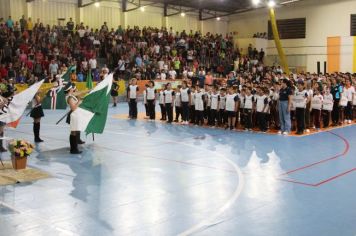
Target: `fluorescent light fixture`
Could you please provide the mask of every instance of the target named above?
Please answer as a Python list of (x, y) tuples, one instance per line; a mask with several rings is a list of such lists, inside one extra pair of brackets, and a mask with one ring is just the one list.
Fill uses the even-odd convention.
[(279, 4), (284, 5), (296, 2), (301, 1), (299, 0), (290, 0), (282, 2)]
[(257, 6), (260, 2), (260, 0), (252, 0), (253, 5)]
[(96, 2), (94, 3), (95, 7), (100, 7), (100, 3), (98, 2)]
[(141, 7), (140, 8), (141, 12), (144, 12), (145, 11), (145, 7), (143, 6)]
[(269, 0), (268, 5), (269, 8), (274, 8), (276, 5), (275, 1), (273, 0)]
[(181, 12), (180, 16), (181, 15), (183, 17), (185, 17), (186, 13), (185, 15), (185, 12)]

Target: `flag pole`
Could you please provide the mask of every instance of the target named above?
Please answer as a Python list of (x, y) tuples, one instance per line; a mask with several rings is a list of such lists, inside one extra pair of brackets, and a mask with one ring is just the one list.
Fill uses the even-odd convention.
[(93, 141), (95, 141), (94, 134), (95, 133), (92, 133), (92, 137)]
[(65, 117), (66, 119), (67, 115), (72, 111), (68, 111), (70, 112), (67, 112), (64, 116), (60, 118), (61, 119), (57, 121), (56, 124), (57, 126)]

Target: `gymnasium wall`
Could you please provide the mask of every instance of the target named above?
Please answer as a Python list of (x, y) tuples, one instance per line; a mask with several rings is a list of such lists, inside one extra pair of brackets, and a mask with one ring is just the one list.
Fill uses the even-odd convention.
[[(26, 3), (26, 0), (1, 0), (3, 4), (0, 9), (0, 15), (6, 20), (10, 13), (14, 20), (19, 20), (23, 14), (32, 18), (34, 23), (39, 18), (43, 23), (52, 25), (58, 23), (58, 18), (64, 18), (67, 20), (60, 23), (64, 25), (71, 16), (76, 23), (83, 22), (93, 28), (99, 28), (105, 20), (110, 28), (116, 28), (120, 25), (125, 26), (146, 26), (163, 27), (161, 26), (172, 27), (176, 31), (182, 31), (184, 28), (187, 32), (191, 30), (195, 31), (199, 30), (203, 33), (209, 32), (213, 33), (226, 34), (228, 31), (228, 19), (223, 19), (220, 21), (213, 20), (203, 21), (199, 21), (197, 15), (191, 15), (188, 13), (184, 18), (179, 15), (164, 18), (162, 8), (149, 6), (145, 7), (145, 11), (141, 13), (140, 9), (124, 13), (121, 10), (121, 6), (119, 2), (105, 1), (100, 2), (100, 7), (95, 7), (93, 4), (82, 8), (78, 8), (78, 0), (36, 0), (30, 3)], [(84, 0), (83, 3), (88, 3), (91, 1)], [(129, 4), (129, 8), (135, 7)]]
[[(317, 72), (317, 61), (321, 61), (321, 71), (324, 70), (324, 61), (328, 61), (327, 50), (327, 37), (339, 36), (343, 37), (350, 36), (350, 14), (356, 13), (356, 1), (348, 0), (304, 0), (304, 1), (293, 3), (288, 6), (282, 7), (276, 9), (276, 15), (277, 19), (301, 18), (306, 17), (306, 39), (299, 39), (281, 40), (286, 53), (290, 67), (305, 67), (307, 71), (313, 72)], [(269, 19), (268, 10), (267, 8), (231, 17), (228, 30), (238, 32), (238, 37), (245, 38), (251, 38), (255, 32), (267, 32), (267, 23)], [(273, 39), (269, 40), (267, 50), (269, 64), (279, 61)], [(353, 69), (350, 65), (349, 67), (343, 67), (344, 70), (353, 71)]]

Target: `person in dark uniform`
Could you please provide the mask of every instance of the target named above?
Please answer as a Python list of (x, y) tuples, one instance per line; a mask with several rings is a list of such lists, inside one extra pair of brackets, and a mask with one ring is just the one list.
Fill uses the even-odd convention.
[(117, 102), (118, 92), (119, 86), (116, 80), (114, 80), (112, 84), (111, 91), (111, 95), (113, 99), (113, 107), (116, 107), (117, 106)]
[(36, 143), (40, 142), (44, 142), (43, 141), (40, 137), (40, 122), (42, 117), (44, 117), (44, 114), (41, 103), (41, 99), (39, 93), (36, 93), (36, 94), (32, 100), (32, 109), (30, 115), (33, 119), (34, 120), (33, 124), (34, 140)]

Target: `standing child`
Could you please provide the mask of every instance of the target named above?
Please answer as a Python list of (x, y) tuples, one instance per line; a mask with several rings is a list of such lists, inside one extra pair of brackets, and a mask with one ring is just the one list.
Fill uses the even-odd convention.
[(262, 88), (258, 88), (256, 98), (256, 113), (257, 123), (259, 127), (260, 131), (265, 132), (267, 131), (267, 119), (268, 117), (266, 116), (267, 112), (269, 109), (269, 100), (268, 96), (266, 96)]
[(205, 118), (208, 122), (208, 125), (211, 125), (210, 113), (211, 107), (211, 87), (207, 85), (206, 86), (205, 96), (204, 105), (204, 120)]
[(195, 123), (195, 118), (196, 120), (195, 113), (195, 101), (194, 97), (195, 91), (195, 86), (197, 85), (193, 85), (191, 86), (190, 101), (191, 101), (190, 108), (190, 113), (189, 111), (190, 117), (190, 121), (191, 123)]
[(219, 109), (219, 113), (218, 124), (219, 126), (224, 125), (227, 123), (227, 119), (225, 111), (226, 105), (226, 90), (225, 88), (221, 88), (220, 91), (220, 96)]
[(129, 118), (132, 119), (137, 119), (137, 92), (139, 91), (139, 87), (137, 85), (137, 79), (135, 78), (131, 80), (130, 84), (127, 89), (127, 100), (129, 103)]
[(173, 121), (173, 106), (172, 106), (175, 99), (175, 93), (172, 89), (171, 83), (167, 83), (166, 88), (166, 90), (164, 92), (164, 102), (166, 111), (168, 118), (168, 123), (172, 123)]
[(178, 84), (176, 94), (174, 102), (175, 107), (175, 111), (176, 115), (174, 123), (175, 122), (179, 122), (179, 118), (182, 114), (182, 105), (181, 96), (181, 92), (180, 92), (182, 87), (183, 86), (179, 85)]
[(148, 88), (146, 90), (146, 98), (147, 102), (148, 110), (149, 119), (151, 120), (155, 120), (155, 108), (156, 94), (157, 92), (155, 88), (154, 87), (154, 81), (149, 81)]
[(355, 89), (353, 85), (352, 87), (352, 83), (350, 79), (348, 78), (347, 78), (345, 83), (344, 92), (347, 99), (347, 105), (345, 108), (345, 123), (351, 124), (353, 119), (353, 107), (352, 109), (354, 97), (355, 93)]
[(149, 117), (149, 112), (147, 100), (147, 90), (149, 87), (149, 85), (147, 84), (145, 84), (145, 90), (143, 92), (143, 103), (145, 108), (145, 112), (146, 116), (145, 119), (148, 119)]
[(166, 88), (166, 85), (163, 84), (161, 88), (161, 90), (159, 94), (159, 103), (161, 111), (161, 119), (159, 119), (163, 121), (167, 120), (166, 111), (164, 96), (165, 95), (164, 92)]
[(220, 96), (217, 92), (218, 89), (217, 86), (214, 86), (212, 90), (211, 98), (210, 101), (211, 99), (210, 119), (211, 123), (209, 124), (214, 127), (216, 125), (216, 121), (218, 118), (218, 111), (220, 100)]
[(183, 81), (182, 86), (182, 87), (180, 90), (181, 100), (182, 116), (183, 124), (187, 125), (188, 123), (189, 125), (189, 113), (191, 97), (190, 95), (191, 93), (190, 89), (189, 89), (186, 81)]
[(305, 82), (302, 81), (298, 82), (298, 88), (294, 93), (293, 101), (296, 112), (296, 118), (297, 134), (300, 135), (304, 133), (305, 127), (305, 119), (306, 115), (305, 114), (308, 100), (309, 96), (307, 91), (304, 88), (304, 83)]
[(225, 128), (225, 129), (230, 128), (230, 130), (233, 130), (235, 125), (236, 119), (236, 113), (238, 109), (238, 100), (239, 100), (238, 96), (235, 92), (233, 87), (232, 86), (228, 88), (228, 93), (226, 96), (226, 104), (225, 108), (226, 114), (228, 118), (228, 123)]
[(315, 92), (313, 97), (311, 100), (311, 106), (312, 112), (311, 112), (313, 120), (313, 123), (317, 131), (321, 130), (320, 129), (321, 112), (323, 100), (323, 96), (320, 93), (320, 89), (316, 87)]
[(112, 84), (111, 91), (111, 96), (113, 100), (113, 107), (116, 107), (117, 105), (117, 101), (119, 86), (116, 80), (114, 80)]
[(198, 84), (196, 87), (196, 92), (194, 93), (195, 115), (196, 119), (195, 121), (195, 125), (200, 125), (201, 127), (204, 123), (204, 104), (205, 94), (202, 90)]
[(251, 88), (247, 87), (246, 90), (246, 94), (244, 98), (244, 104), (245, 122), (245, 130), (251, 131), (252, 129), (252, 113), (255, 106), (255, 104), (254, 106), (255, 100), (254, 95), (251, 94)]
[(325, 128), (329, 127), (331, 115), (332, 109), (333, 111), (333, 106), (334, 102), (333, 100), (333, 96), (330, 92), (330, 87), (327, 87), (325, 90), (323, 98), (323, 104), (322, 108), (323, 126)]
[(40, 122), (42, 117), (44, 117), (44, 115), (41, 103), (41, 99), (39, 93), (38, 94), (37, 92), (32, 101), (32, 108), (30, 116), (32, 117), (34, 122), (33, 124), (34, 140), (36, 143), (40, 142), (44, 142), (43, 141), (40, 137)]

